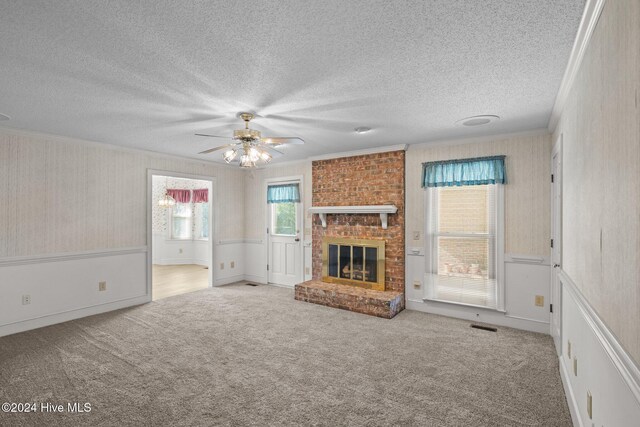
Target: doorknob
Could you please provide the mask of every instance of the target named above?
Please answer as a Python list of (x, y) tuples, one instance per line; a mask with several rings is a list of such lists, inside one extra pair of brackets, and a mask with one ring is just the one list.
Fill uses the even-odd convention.
[(297, 242), (301, 241), (300, 240), (300, 238), (296, 237), (295, 240)]

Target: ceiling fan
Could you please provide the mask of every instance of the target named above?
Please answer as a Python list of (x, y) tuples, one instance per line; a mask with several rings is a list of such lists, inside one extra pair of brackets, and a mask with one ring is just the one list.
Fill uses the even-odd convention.
[(249, 122), (256, 116), (252, 113), (242, 112), (237, 115), (245, 122), (245, 129), (234, 130), (233, 137), (229, 137), (204, 134), (195, 134), (200, 136), (229, 139), (234, 140), (231, 143), (206, 150), (198, 154), (207, 154), (219, 150), (225, 149), (223, 156), (224, 160), (228, 163), (239, 161), (240, 168), (250, 168), (255, 167), (257, 162), (261, 161), (267, 163), (269, 163), (273, 157), (277, 157), (284, 154), (275, 147), (304, 144), (304, 140), (297, 137), (262, 137), (260, 131), (249, 128)]

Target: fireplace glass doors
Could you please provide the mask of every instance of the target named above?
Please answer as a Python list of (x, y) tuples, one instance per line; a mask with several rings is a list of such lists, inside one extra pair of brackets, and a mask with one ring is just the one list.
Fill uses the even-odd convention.
[(385, 244), (384, 240), (368, 240), (344, 238), (323, 238), (323, 274), (322, 280), (326, 282), (346, 284), (377, 290), (384, 290), (385, 276), (384, 270)]

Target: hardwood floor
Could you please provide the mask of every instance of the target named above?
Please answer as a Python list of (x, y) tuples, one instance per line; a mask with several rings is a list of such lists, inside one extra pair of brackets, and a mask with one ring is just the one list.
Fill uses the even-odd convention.
[(208, 269), (203, 266), (191, 264), (185, 265), (155, 265), (154, 263), (152, 272), (153, 276), (153, 300), (156, 300), (199, 290), (204, 289), (208, 287)]

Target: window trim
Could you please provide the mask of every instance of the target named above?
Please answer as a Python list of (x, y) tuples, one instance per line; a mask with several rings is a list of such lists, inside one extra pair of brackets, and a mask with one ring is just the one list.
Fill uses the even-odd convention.
[(496, 289), (496, 308), (437, 299), (430, 296), (428, 283), (430, 273), (435, 270), (433, 265), (436, 258), (432, 255), (437, 239), (433, 238), (431, 222), (431, 211), (438, 212), (438, 197), (435, 197), (439, 189), (447, 187), (433, 187), (425, 188), (424, 205), (425, 264), (423, 300), (484, 309), (506, 313), (505, 306), (505, 281), (504, 248), (505, 235), (504, 230), (504, 213), (505, 207), (504, 184), (485, 184), (489, 185), (495, 185), (496, 219), (496, 228), (493, 232), (477, 234), (471, 233), (438, 233), (437, 236), (454, 237), (475, 237), (480, 238), (495, 237), (495, 265)]

